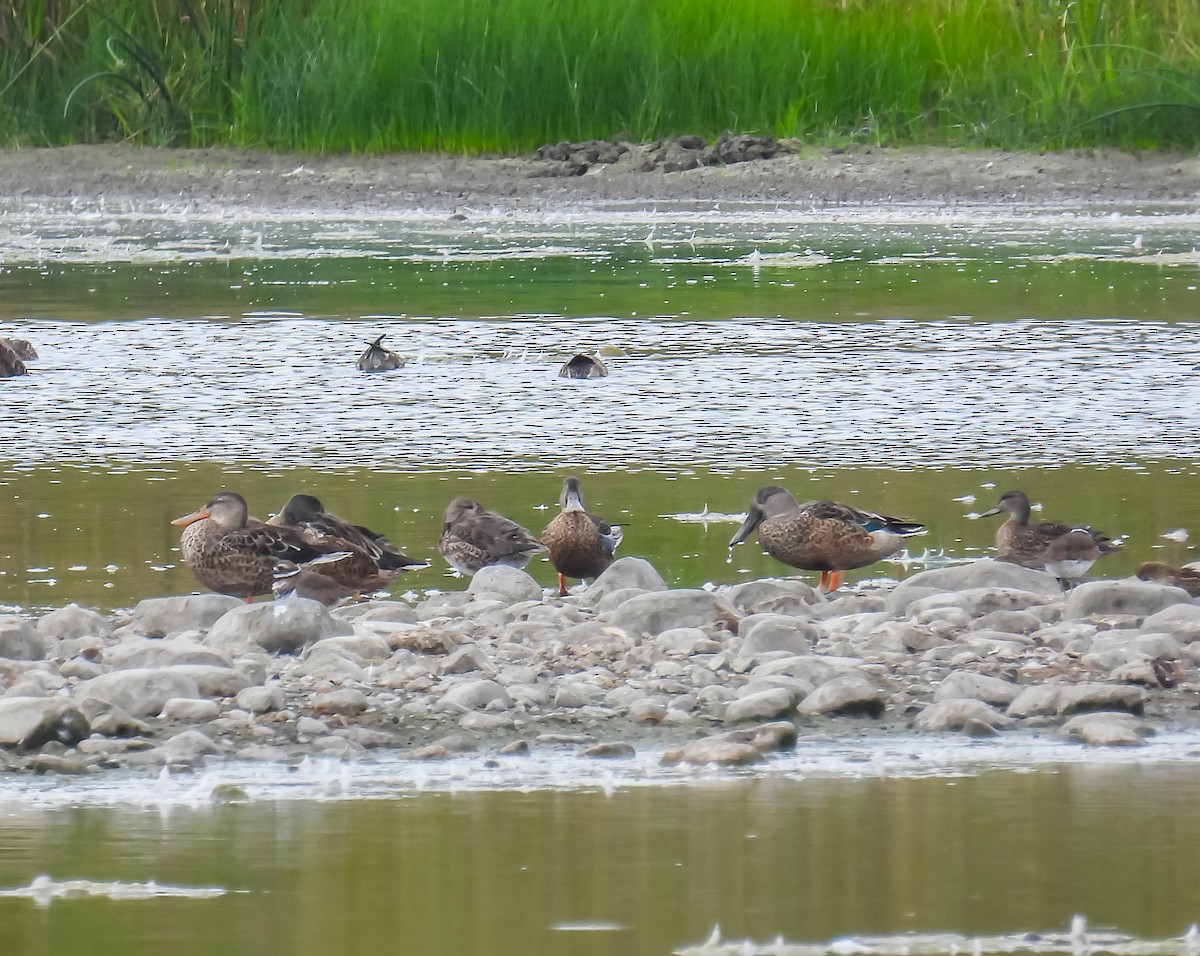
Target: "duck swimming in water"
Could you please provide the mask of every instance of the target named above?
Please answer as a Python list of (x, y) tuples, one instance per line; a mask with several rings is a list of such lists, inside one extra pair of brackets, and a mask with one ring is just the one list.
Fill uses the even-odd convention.
[(574, 477), (564, 479), (560, 500), (561, 512), (543, 529), (540, 542), (548, 549), (550, 562), (557, 569), (560, 597), (567, 594), (566, 578), (594, 579), (612, 563), (614, 553), (622, 538), (621, 529), (613, 526), (598, 516), (586, 511), (579, 479)]
[(356, 367), (359, 371), (368, 372), (388, 371), (403, 368), (405, 363), (399, 354), (381, 345), (386, 334), (381, 334), (378, 338), (368, 344), (367, 348), (359, 357), (356, 362)]
[(605, 364), (597, 358), (582, 354), (577, 354), (561, 366), (558, 375), (565, 378), (585, 379), (606, 377), (609, 373)]
[[(1030, 523), (1032, 509), (1027, 495), (1019, 490), (1004, 493), (995, 507), (979, 514), (983, 517), (1006, 513), (1010, 516), (996, 531), (997, 559), (1032, 568), (1051, 570), (1047, 565), (1047, 551), (1052, 543), (1067, 536), (1071, 537), (1059, 542), (1050, 560), (1057, 563), (1062, 560), (1065, 552), (1072, 549), (1078, 557), (1074, 560), (1086, 560), (1091, 551), (1083, 541), (1083, 534), (1091, 538), (1096, 550), (1092, 562), (1104, 555), (1120, 551), (1124, 545), (1107, 537), (1104, 533), (1083, 525), (1072, 525), (1050, 521)], [(1081, 573), (1067, 576), (1071, 578), (1082, 577)]]
[(525, 528), (497, 513), (486, 509), (476, 501), (465, 498), (456, 498), (447, 507), (438, 546), (440, 552), (453, 569), (463, 574), (472, 575), (485, 566), (498, 565), (523, 568), (534, 554), (545, 551), (545, 546)]
[(301, 566), (335, 549), (313, 547), (291, 529), (271, 526), (249, 516), (246, 500), (237, 492), (223, 491), (218, 493), (200, 510), (171, 521), (184, 529), (180, 542), (183, 557), (200, 583), (216, 592), (246, 599), (272, 592), (277, 562), (282, 560), (291, 561)]
[(289, 528), (311, 546), (326, 552), (341, 552), (345, 557), (320, 569), (320, 573), (356, 591), (372, 591), (386, 588), (401, 572), (427, 567), (427, 562), (411, 558), (401, 552), (381, 534), (325, 511), (320, 500), (311, 495), (298, 494), (291, 497), (277, 515), (268, 520), (269, 525)]
[(860, 510), (827, 499), (798, 503), (784, 487), (771, 485), (757, 491), (744, 522), (728, 544), (730, 548), (742, 542), (756, 529), (761, 546), (773, 558), (794, 568), (820, 572), (819, 588), (832, 592), (841, 584), (843, 571), (870, 565), (899, 551), (905, 537), (924, 532), (924, 525)]
[(28, 371), (23, 361), (9, 343), (4, 340), (0, 340), (0, 377), (14, 377), (27, 375)]

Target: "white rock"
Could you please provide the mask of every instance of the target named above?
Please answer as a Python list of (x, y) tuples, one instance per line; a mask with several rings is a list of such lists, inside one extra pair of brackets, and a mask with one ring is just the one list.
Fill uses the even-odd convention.
[(41, 660), (45, 658), (45, 648), (44, 639), (33, 622), (21, 617), (3, 614), (0, 618), (0, 659), (17, 660)]
[(93, 699), (112, 704), (134, 718), (160, 714), (166, 701), (174, 697), (186, 697), (193, 698), (201, 696), (195, 680), (175, 668), (121, 670), (99, 676), (79, 686), (75, 696), (81, 707), (88, 701)]
[(224, 614), (209, 630), (205, 638), (206, 644), (234, 653), (252, 648), (264, 650), (270, 653), (293, 653), (324, 638), (354, 633), (348, 622), (334, 619), (325, 607), (315, 601), (294, 598), (282, 601), (275, 601), (238, 606)]

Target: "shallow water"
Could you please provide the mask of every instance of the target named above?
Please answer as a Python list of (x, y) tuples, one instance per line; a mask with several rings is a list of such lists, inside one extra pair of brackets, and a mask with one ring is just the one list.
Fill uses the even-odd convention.
[[(85, 203), (30, 210), (0, 207), (0, 332), (31, 338), (43, 354), (29, 379), (0, 381), (0, 609), (84, 604), (108, 609), (194, 588), (169, 522), (226, 486), (243, 491), (261, 516), (299, 489), (431, 558), (442, 507), (457, 494), (471, 494), (537, 530), (551, 517), (563, 474), (582, 473), (590, 506), (625, 525), (625, 551), (648, 557), (675, 586), (742, 580), (785, 571), (750, 545), (727, 557), (725, 544), (756, 488), (780, 480), (802, 497), (830, 497), (927, 522), (909, 557), (858, 573), (872, 578), (987, 554), (996, 525), (971, 519), (1011, 486), (1026, 488), (1052, 518), (1088, 522), (1127, 537), (1127, 550), (1096, 567), (1104, 575), (1127, 574), (1142, 559), (1191, 560), (1196, 527), (1198, 217), (1192, 209), (853, 208), (767, 207), (565, 209), (526, 217), (471, 209), (452, 222), (406, 212), (371, 222), (292, 216), (212, 219), (170, 204), (149, 213)], [(195, 776), (0, 779), (0, 954), (248, 953), (668, 953), (705, 943), (716, 925), (739, 953), (854, 934), (837, 952), (941, 946), (938, 936), (1064, 931), (1075, 915), (1151, 942), (1179, 936), (1200, 917), (1192, 851), (1200, 838), (1196, 740), (1164, 734), (1143, 750), (1096, 753), (1044, 740), (989, 742), (855, 738), (813, 743), (750, 772), (663, 771), (655, 753), (603, 764), (556, 752), (490, 763), (484, 755), (421, 766), (386, 755), (353, 764), (311, 761), (294, 768), (231, 763)], [(365, 340), (381, 333), (411, 361), (401, 372), (366, 378), (351, 367)], [(576, 349), (602, 350), (613, 375), (596, 382), (560, 382), (554, 370)], [(393, 589), (461, 588), (437, 563)]]
[[(529, 218), (473, 210), (453, 222), (409, 214), (358, 222), (298, 216), (212, 220), (175, 207), (141, 213), (101, 206), (0, 211), (0, 300), (9, 316), (0, 329), (33, 340), (43, 355), (28, 378), (4, 381), (0, 394), (0, 480), (9, 491), (0, 528), (0, 604), (45, 608), (71, 600), (106, 608), (192, 588), (167, 520), (195, 508), (223, 486), (241, 490), (263, 517), (299, 489), (318, 493), (328, 507), (384, 532), (419, 556), (433, 556), (442, 507), (456, 494), (471, 494), (537, 531), (552, 516), (562, 476), (581, 473), (592, 508), (626, 525), (625, 552), (647, 557), (677, 586), (786, 572), (749, 545), (729, 561), (724, 545), (756, 488), (780, 480), (802, 497), (827, 496), (928, 523), (907, 558), (857, 574), (901, 576), (915, 567), (987, 554), (995, 523), (969, 520), (1011, 486), (1027, 489), (1053, 519), (1088, 523), (1128, 538), (1128, 550), (1095, 570), (1118, 577), (1149, 557), (1182, 563), (1195, 557), (1186, 534), (1197, 525), (1194, 447), (1197, 419), (1198, 216), (1186, 209), (824, 208), (730, 204), (712, 209), (617, 206), (585, 216), (569, 209)], [(410, 361), (401, 372), (365, 377), (352, 368), (364, 341), (382, 332)], [(603, 352), (613, 374), (595, 382), (558, 380), (556, 367), (577, 349)], [(400, 588), (458, 587), (438, 562)]]
[(88, 797), (88, 782), (28, 788), (17, 804), (7, 785), (0, 794), (0, 951), (8, 953), (207, 953), (258, 954), (266, 941), (279, 952), (610, 953), (666, 954), (703, 943), (718, 924), (724, 939), (800, 943), (899, 934), (906, 949), (938, 933), (1009, 934), (1066, 929), (1073, 916), (1150, 941), (1181, 935), (1198, 917), (1193, 847), (1200, 838), (1195, 756), (1151, 762), (1117, 758), (1090, 764), (1043, 764), (1029, 773), (998, 772), (984, 755), (952, 757), (920, 743), (884, 742), (876, 756), (862, 744), (829, 748), (815, 759), (783, 757), (761, 775), (693, 770), (654, 784), (637, 782), (645, 768), (618, 761), (578, 773), (576, 758), (533, 759), (528, 787), (517, 783), (526, 762), (509, 758), (491, 770), (479, 756), (429, 768), (401, 763), (303, 766), (282, 781), (277, 770), (233, 766), (211, 776), (244, 784), (250, 803), (212, 800), (214, 781), (193, 776), (148, 781)]

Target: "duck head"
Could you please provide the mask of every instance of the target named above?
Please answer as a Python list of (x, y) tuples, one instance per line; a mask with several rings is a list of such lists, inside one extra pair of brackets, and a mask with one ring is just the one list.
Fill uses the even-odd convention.
[(584, 500), (579, 479), (575, 477), (567, 477), (564, 481), (560, 499), (560, 505), (563, 511), (578, 511), (585, 510)]
[(773, 485), (759, 489), (749, 509), (746, 519), (730, 541), (728, 547), (732, 547), (744, 541), (763, 520), (797, 510), (799, 506), (792, 495), (781, 486)]
[(290, 497), (279, 513), (278, 520), (285, 525), (297, 525), (312, 521), (319, 517), (323, 512), (322, 504), (315, 496), (304, 494), (298, 494)]
[(992, 516), (1005, 512), (1013, 516), (1023, 523), (1027, 523), (1031, 512), (1031, 505), (1026, 494), (1018, 490), (1004, 492), (996, 506), (980, 514), (980, 517)]
[(230, 491), (220, 491), (204, 507), (192, 513), (173, 520), (172, 525), (184, 527), (206, 518), (221, 528), (227, 530), (235, 530), (246, 526), (248, 515), (248, 506), (245, 500), (240, 494)]

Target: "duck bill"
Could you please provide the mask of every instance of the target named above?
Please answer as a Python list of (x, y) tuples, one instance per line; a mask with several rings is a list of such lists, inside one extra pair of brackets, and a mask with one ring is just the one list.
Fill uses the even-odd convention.
[(755, 505), (750, 510), (744, 522), (735, 534), (731, 539), (728, 546), (731, 548), (743, 542), (757, 526), (762, 520), (764, 516), (763, 512)]
[(1001, 513), (1003, 509), (997, 506), (985, 511), (980, 513), (978, 517), (987, 517), (997, 515)]
[(210, 517), (210, 513), (205, 507), (200, 510), (173, 520), (169, 523), (176, 526), (185, 527), (198, 521)]

